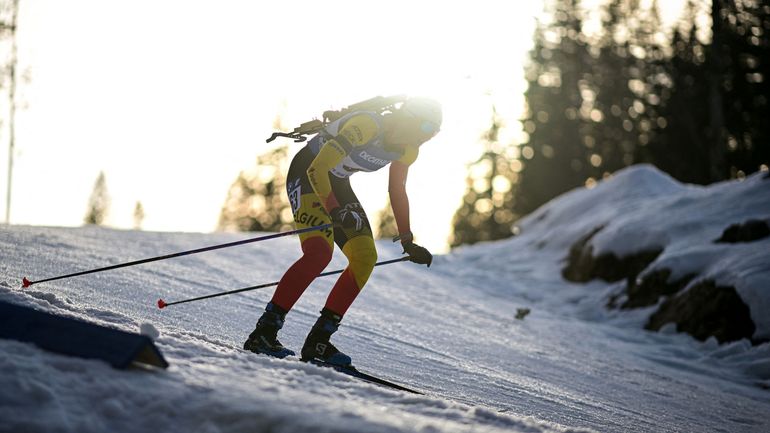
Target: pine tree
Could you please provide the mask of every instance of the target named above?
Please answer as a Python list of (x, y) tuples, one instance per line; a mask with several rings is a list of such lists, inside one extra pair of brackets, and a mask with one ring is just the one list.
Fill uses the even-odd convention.
[(18, 32), (19, 0), (0, 0), (0, 95), (4, 96), (0, 100), (0, 125), (1, 129), (0, 136), (7, 140), (8, 144), (7, 174), (5, 210), (5, 224), (10, 223), (10, 219), (12, 199), (13, 164), (15, 153), (16, 91), (18, 80), (17, 37)]
[[(746, 0), (716, 0), (704, 9), (702, 2), (689, 2), (682, 20), (690, 25), (678, 27), (670, 41), (663, 31), (656, 0), (650, 4), (639, 0), (609, 0), (600, 6), (601, 30), (590, 35), (583, 32), (585, 21), (598, 12), (581, 10), (578, 0), (554, 0), (548, 9), (553, 19), (537, 26), (526, 72), (526, 110), (520, 122), (527, 137), (517, 153), (511, 190), (515, 196), (504, 207), (515, 217), (526, 215), (553, 198), (573, 188), (591, 184), (621, 168), (640, 162), (652, 163), (681, 181), (702, 184), (745, 175), (770, 164), (770, 41), (770, 4)], [(469, 188), (455, 217), (452, 246), (510, 235), (508, 220), (499, 227), (491, 226), (489, 181), (495, 174), (493, 168), (502, 166), (499, 152), (486, 148), (481, 158), (470, 167)], [(694, 24), (705, 14), (711, 16), (711, 41), (702, 41), (695, 35), (705, 33)]]
[[(528, 139), (512, 155), (503, 155), (499, 150), (487, 148), (479, 161), (471, 166), (472, 171), (483, 172), (484, 181), (472, 174), (469, 178), (469, 188), (454, 220), (455, 232), (452, 245), (510, 236), (512, 222), (566, 191), (595, 181), (637, 161), (637, 156), (655, 133), (653, 119), (657, 119), (660, 96), (654, 93), (659, 88), (647, 81), (655, 68), (647, 65), (663, 58), (655, 6), (649, 11), (641, 11), (638, 0), (612, 0), (601, 8), (602, 30), (590, 36), (583, 31), (585, 15), (576, 0), (558, 0), (551, 4), (552, 21), (538, 25), (526, 75), (529, 84), (525, 94), (527, 107), (521, 122)], [(509, 182), (504, 200), (490, 200), (489, 181), (495, 177)], [(503, 177), (494, 169), (511, 167)]]
[(597, 153), (589, 157), (589, 161), (597, 170), (592, 177), (605, 176), (626, 166), (639, 162), (639, 158), (647, 154), (646, 148), (655, 136), (658, 125), (661, 86), (658, 79), (661, 71), (659, 64), (664, 57), (663, 46), (664, 40), (657, 5), (654, 1), (650, 8), (641, 7), (638, 0), (613, 0), (604, 7), (602, 31), (592, 47), (599, 54), (593, 62), (591, 81), (596, 90), (595, 107), (600, 113), (601, 121), (591, 123)]
[(713, 134), (714, 146), (718, 146), (712, 159), (716, 175), (721, 178), (738, 177), (757, 171), (761, 165), (770, 165), (770, 75), (770, 4), (766, 1), (733, 0), (714, 0), (711, 10), (712, 26), (712, 43), (706, 54), (709, 61), (708, 68), (713, 77), (710, 89), (713, 94), (722, 98), (714, 97), (711, 105), (712, 119), (721, 117), (725, 131), (721, 134)]
[(698, 3), (689, 2), (682, 20), (684, 24), (677, 29), (671, 42), (672, 56), (663, 63), (668, 82), (662, 94), (661, 113), (665, 125), (650, 146), (648, 159), (681, 181), (704, 184), (729, 178), (739, 177), (757, 170), (770, 162), (770, 124), (766, 121), (770, 116), (770, 84), (766, 78), (770, 72), (770, 7), (759, 2), (714, 0), (708, 12), (711, 17), (711, 40), (702, 41), (696, 36), (700, 29), (693, 24), (704, 11)]
[(494, 109), (492, 125), (483, 138), (485, 153), (469, 167), (467, 182), (468, 187), (461, 206), (457, 211), (453, 219), (453, 233), (450, 238), (451, 247), (504, 238), (511, 236), (513, 232), (512, 225), (517, 216), (512, 212), (514, 187), (516, 183), (520, 164), (515, 158), (515, 148), (511, 145), (505, 145), (499, 142), (499, 132), (502, 122)]
[[(601, 122), (603, 114), (593, 104), (592, 98), (595, 94), (590, 81), (593, 56), (586, 37), (582, 31), (582, 20), (576, 0), (560, 0), (555, 3), (552, 23), (538, 26), (534, 45), (526, 71), (526, 77), (529, 84), (525, 95), (527, 107), (522, 123), (529, 139), (521, 148), (521, 170), (514, 203), (514, 213), (521, 215), (528, 214), (555, 196), (582, 184), (597, 171), (592, 168), (592, 157), (596, 152), (597, 140), (588, 129), (591, 122)], [(593, 157), (594, 165), (598, 158)]]
[(134, 208), (133, 216), (134, 224), (133, 228), (136, 230), (141, 230), (143, 222), (145, 217), (145, 213), (144, 208), (141, 201), (137, 201)]
[(389, 198), (386, 205), (378, 212), (377, 217), (378, 224), (376, 233), (377, 239), (391, 239), (399, 234), (395, 218), (391, 206)]
[[(691, 183), (705, 184), (711, 181), (709, 154), (710, 142), (707, 129), (703, 126), (709, 124), (709, 113), (707, 101), (709, 93), (707, 72), (705, 66), (704, 47), (696, 36), (697, 29), (693, 24), (676, 30), (670, 44), (672, 52), (670, 56), (659, 63), (655, 76), (647, 77), (659, 85), (661, 101), (659, 111), (661, 116), (655, 121), (656, 132), (646, 150), (646, 154), (637, 153), (637, 158), (654, 164), (680, 181)], [(698, 12), (692, 3), (685, 10), (683, 21), (694, 23)]]
[(284, 146), (275, 149), (257, 158), (256, 168), (241, 172), (230, 188), (220, 215), (218, 227), (222, 230), (251, 231), (279, 231), (291, 229), (293, 218), (286, 191), (285, 176), (288, 169), (288, 148)]
[(84, 219), (84, 224), (98, 225), (102, 225), (106, 219), (108, 215), (111, 202), (106, 183), (106, 177), (103, 171), (101, 171), (98, 176), (88, 202), (87, 212)]

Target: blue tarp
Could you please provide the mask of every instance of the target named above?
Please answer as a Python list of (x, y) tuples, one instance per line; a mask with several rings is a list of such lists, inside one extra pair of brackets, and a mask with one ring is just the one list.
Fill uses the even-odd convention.
[(0, 338), (32, 343), (44, 350), (77, 357), (103, 360), (116, 368), (127, 368), (136, 363), (166, 368), (168, 364), (150, 338), (146, 336), (110, 328), (80, 320), (65, 317), (40, 311), (27, 307), (0, 301)]

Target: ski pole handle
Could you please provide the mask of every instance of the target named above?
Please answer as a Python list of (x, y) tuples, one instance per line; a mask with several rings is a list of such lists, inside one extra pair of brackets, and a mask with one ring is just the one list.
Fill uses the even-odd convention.
[(326, 229), (332, 227), (332, 224), (324, 224), (322, 225), (299, 229), (268, 235), (232, 242), (200, 248), (144, 259), (103, 267), (49, 278), (35, 281), (31, 281), (24, 277), (21, 285), (25, 288), (34, 284), (62, 279), (131, 266), (157, 261), (188, 255), (251, 243), (272, 239), (285, 236)]

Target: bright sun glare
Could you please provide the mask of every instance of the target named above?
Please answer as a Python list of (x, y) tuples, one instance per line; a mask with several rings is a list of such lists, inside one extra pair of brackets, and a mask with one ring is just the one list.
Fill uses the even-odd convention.
[[(117, 2), (32, 0), (21, 3), (19, 30), (19, 62), (32, 79), (20, 85), (16, 156), (11, 222), (18, 224), (81, 225), (93, 183), (103, 169), (112, 201), (110, 226), (130, 228), (134, 204), (141, 200), (145, 210), (144, 229), (168, 231), (213, 231), (229, 186), (240, 171), (252, 167), (256, 155), (268, 149), (263, 140), (271, 133), (273, 121), (279, 113), (286, 124), (294, 126), (327, 111), (378, 95), (405, 94), (432, 96), (443, 102), (445, 114), (442, 132), (424, 147), (409, 176), (413, 228), (418, 239), (437, 251), (445, 250), (451, 219), (465, 191), (466, 164), (479, 156), (481, 135), (490, 124), (493, 104), (509, 125), (502, 140), (515, 141), (525, 86), (522, 63), (531, 44), (535, 15), (541, 12), (540, 2), (483, 1), (470, 3), (391, 1), (373, 7), (360, 2), (218, 2), (215, 9), (207, 2), (138, 0)], [(386, 203), (385, 170), (376, 174), (359, 174), (351, 179), (368, 213), (373, 216)]]

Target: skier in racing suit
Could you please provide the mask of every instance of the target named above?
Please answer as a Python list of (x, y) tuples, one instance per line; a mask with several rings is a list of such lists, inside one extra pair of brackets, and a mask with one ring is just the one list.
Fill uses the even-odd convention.
[(398, 110), (384, 114), (361, 111), (349, 113), (328, 125), (293, 158), (287, 178), (287, 189), (297, 229), (332, 223), (334, 228), (299, 234), (303, 255), (287, 271), (281, 279), (272, 299), (244, 344), (244, 349), (279, 357), (295, 355), (278, 341), (277, 333), (283, 325), (285, 317), (308, 286), (325, 268), (332, 258), (333, 244), (337, 244), (350, 262), (334, 285), (319, 318), (308, 335), (301, 351), (301, 359), (305, 361), (316, 359), (338, 365), (351, 365), (351, 358), (337, 349), (329, 340), (350, 306), (366, 283), (377, 260), (377, 253), (368, 219), (350, 185), (349, 177), (357, 171), (373, 172), (389, 165), (389, 194), (402, 245), (410, 260), (416, 263), (430, 265), (433, 256), (427, 249), (414, 243), (410, 227), (409, 204), (405, 186), (409, 167), (417, 158), (420, 145), (432, 138), (439, 131), (442, 120), (442, 109), (436, 100), (415, 97), (407, 99)]

